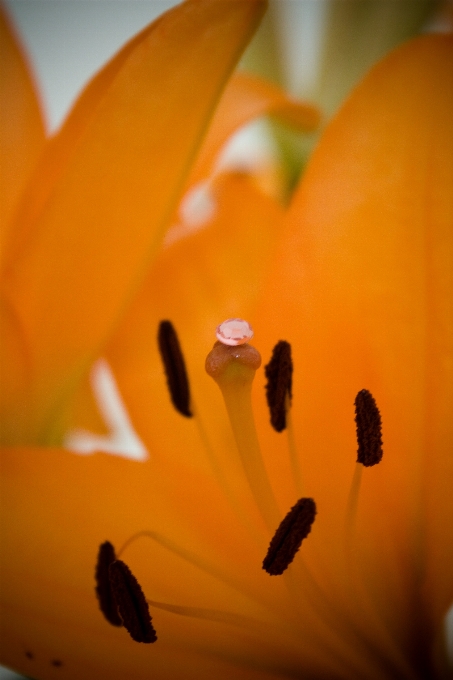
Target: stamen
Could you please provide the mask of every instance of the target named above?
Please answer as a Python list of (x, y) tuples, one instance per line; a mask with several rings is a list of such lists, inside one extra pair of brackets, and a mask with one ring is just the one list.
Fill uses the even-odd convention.
[(351, 556), (354, 550), (354, 539), (355, 527), (360, 491), (363, 467), (370, 467), (380, 462), (383, 454), (382, 445), (380, 412), (372, 395), (368, 390), (362, 389), (355, 397), (355, 417), (358, 447), (356, 464), (347, 502), (345, 522), (346, 553)]
[(179, 615), (194, 618), (212, 621), (213, 622), (247, 628), (256, 627), (260, 625), (258, 621), (242, 615), (230, 612), (204, 608), (175, 605), (151, 600), (147, 600), (148, 604), (153, 607)]
[(289, 456), (293, 477), (295, 487), (297, 496), (302, 496), (303, 492), (302, 475), (300, 461), (296, 444), (294, 429), (292, 419), (290, 399), (289, 395), (286, 396), (286, 425), (288, 442)]
[[(116, 599), (118, 595), (118, 588), (115, 589), (115, 596), (112, 592), (119, 574), (120, 588), (122, 589), (125, 582), (127, 591), (133, 590), (133, 598), (129, 598), (129, 592), (126, 593), (126, 608), (132, 606), (135, 612), (135, 603), (130, 601), (137, 599), (136, 588), (140, 591), (139, 598), (144, 597), (143, 591), (125, 563), (120, 560), (115, 559), (115, 552), (112, 544), (107, 541), (100, 547), (96, 577), (97, 583), (101, 582), (104, 586), (108, 585), (109, 603), (113, 608), (118, 622), (113, 625), (123, 626), (121, 618), (118, 613)], [(237, 626), (249, 627), (253, 625), (259, 625), (256, 621), (242, 615), (218, 610), (177, 605), (145, 599), (145, 604), (179, 615)], [(127, 540), (120, 553), (133, 541), (141, 536), (157, 537), (151, 532), (140, 532)], [(111, 564), (112, 571), (107, 577), (107, 584), (105, 580), (105, 566), (108, 572)], [(32, 652), (25, 652), (27, 658), (33, 658)], [(125, 625), (132, 637), (136, 640), (130, 629)], [(145, 619), (151, 621), (148, 610), (148, 617), (145, 613)], [(153, 643), (157, 638), (154, 632), (154, 639), (149, 641)], [(102, 575), (98, 576), (100, 564)], [(112, 587), (109, 583), (112, 578)], [(138, 616), (142, 616), (141, 610)], [(148, 640), (137, 640), (146, 642)]]
[(394, 666), (399, 669), (401, 675), (411, 675), (412, 671), (408, 667), (407, 660), (395, 643), (393, 635), (377, 611), (375, 604), (371, 599), (369, 590), (364, 581), (361, 566), (360, 552), (361, 544), (357, 539), (356, 530), (356, 525), (362, 477), (364, 473), (364, 467), (370, 467), (380, 462), (383, 456), (380, 413), (375, 400), (368, 390), (364, 389), (359, 391), (355, 399), (355, 416), (358, 446), (358, 454), (347, 502), (345, 518), (345, 548), (346, 562), (349, 575), (349, 585), (351, 605), (356, 608), (364, 622), (368, 621), (374, 631), (374, 643), (377, 649), (381, 649), (385, 646), (391, 656)]
[(271, 424), (277, 432), (287, 431), (289, 455), (296, 492), (298, 496), (302, 496), (302, 477), (292, 421), (291, 414), (292, 386), (293, 365), (291, 354), (291, 345), (286, 341), (279, 341), (274, 347), (270, 361), (265, 367), (265, 374), (268, 381), (265, 387), (267, 402), (269, 407)]
[(176, 332), (171, 322), (167, 320), (160, 322), (158, 334), (158, 344), (163, 364), (172, 403), (178, 412), (187, 417), (192, 417), (190, 405), (190, 393), (188, 377), (184, 359)]
[(379, 410), (373, 397), (368, 390), (364, 389), (357, 394), (355, 401), (355, 410), (356, 414), (355, 418), (357, 429), (358, 452), (357, 462), (367, 467), (375, 465), (381, 461), (383, 453), (382, 447), (381, 426), (381, 419)]
[(233, 432), (248, 482), (258, 508), (270, 532), (280, 520), (278, 508), (267, 475), (262, 458), (255, 427), (251, 402), (251, 392), (254, 376), (261, 363), (260, 353), (253, 347), (248, 344), (244, 344), (237, 346), (230, 346), (217, 342), (206, 359), (206, 371), (218, 384), (222, 392)]
[(266, 556), (263, 562), (263, 569), (271, 575), (281, 575), (293, 560), (300, 547), (302, 542), (309, 534), (316, 515), (316, 506), (314, 500), (310, 498), (301, 498), (291, 509), (280, 524), (272, 539)]
[(108, 540), (100, 545), (98, 556), (95, 575), (96, 583), (96, 593), (99, 603), (100, 608), (106, 619), (114, 626), (122, 626), (122, 621), (118, 613), (116, 602), (113, 595), (109, 576), (109, 567), (116, 559), (114, 547)]
[(286, 341), (279, 341), (274, 348), (270, 362), (265, 367), (265, 374), (268, 381), (266, 385), (266, 395), (270, 413), (270, 420), (272, 425), (277, 432), (281, 432), (287, 427), (286, 416), (287, 408), (290, 404), (292, 396), (292, 379), (293, 367), (291, 355), (291, 345)]
[(148, 643), (152, 643), (157, 640), (157, 636), (152, 624), (148, 606), (143, 592), (137, 580), (133, 575), (125, 563), (120, 560), (116, 560), (110, 564), (109, 573), (112, 589), (123, 624), (133, 639), (138, 642)]
[[(118, 554), (120, 554), (124, 551), (135, 541), (140, 538), (148, 538), (175, 556), (221, 583), (231, 587), (242, 595), (250, 596), (250, 587), (245, 588), (243, 583), (240, 578), (235, 577), (229, 572), (207, 561), (197, 553), (187, 549), (187, 548), (174, 542), (164, 535), (154, 531), (144, 530), (137, 533), (128, 538), (121, 548)], [(259, 599), (259, 595), (255, 595), (255, 599)]]

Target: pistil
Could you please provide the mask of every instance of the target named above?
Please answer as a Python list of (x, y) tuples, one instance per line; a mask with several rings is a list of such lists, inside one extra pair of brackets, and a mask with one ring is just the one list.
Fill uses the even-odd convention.
[(280, 516), (276, 501), (267, 475), (261, 453), (254, 422), (251, 400), (251, 390), (255, 373), (261, 364), (261, 358), (259, 352), (253, 347), (247, 343), (235, 346), (227, 345), (217, 341), (206, 360), (206, 372), (218, 383), (223, 396), (232, 429), (248, 483), (258, 508), (269, 531), (273, 534), (280, 521)]

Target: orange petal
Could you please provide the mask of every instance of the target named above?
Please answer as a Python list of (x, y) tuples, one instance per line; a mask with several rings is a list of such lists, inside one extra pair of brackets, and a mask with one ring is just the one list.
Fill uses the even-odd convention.
[(318, 108), (310, 103), (293, 100), (281, 89), (275, 85), (260, 78), (240, 72), (233, 75), (227, 86), (219, 104), (189, 180), (189, 185), (208, 176), (212, 170), (216, 157), (222, 146), (234, 132), (247, 123), (256, 118), (267, 114), (274, 115), (286, 123), (304, 131), (312, 131), (318, 127), (320, 120), (320, 113)]
[[(59, 662), (66, 678), (138, 678), (187, 678), (188, 668), (192, 677), (209, 679), (213, 677), (249, 677), (237, 657), (245, 659), (252, 639), (259, 646), (254, 655), (279, 659), (278, 647), (259, 635), (263, 626), (254, 629), (253, 621), (270, 623), (269, 614), (257, 598), (257, 588), (248, 592), (248, 583), (253, 580), (246, 567), (250, 553), (244, 540), (235, 536), (224, 509), (220, 509), (208, 480), (193, 474), (182, 460), (178, 475), (168, 478), (168, 468), (161, 469), (159, 455), (142, 464), (101, 455), (82, 457), (58, 448), (1, 449), (2, 485), (2, 516), (9, 519), (2, 526), (2, 557), (0, 658), (2, 662), (34, 677), (51, 678), (55, 672), (55, 662)], [(148, 536), (137, 539), (121, 556), (131, 567), (149, 599), (176, 605), (216, 609), (249, 618), (252, 622), (250, 629), (179, 616), (151, 607), (159, 642), (151, 648), (133, 643), (124, 629), (111, 626), (100, 612), (94, 590), (94, 566), (99, 545), (108, 538), (118, 552), (130, 535), (142, 530), (148, 530), (180, 546), (187, 555), (187, 560)], [(235, 572), (224, 556), (225, 548), (244, 565)], [(255, 550), (258, 578), (263, 584), (268, 577), (259, 567), (259, 552)], [(174, 485), (173, 501), (159, 490), (166, 478), (166, 491)], [(211, 546), (203, 535), (205, 531), (217, 541)], [(241, 550), (231, 550), (230, 544), (236, 537)], [(211, 503), (215, 511), (212, 517), (207, 510)], [(181, 473), (186, 483), (183, 489), (180, 483)], [(189, 555), (194, 555), (199, 562), (192, 563)], [(199, 523), (200, 513), (205, 516), (205, 522)], [(291, 653), (297, 655), (294, 640)], [(209, 650), (217, 651), (213, 659)]]
[[(215, 327), (226, 318), (237, 316), (251, 317), (262, 279), (277, 238), (283, 212), (279, 205), (258, 191), (248, 177), (238, 175), (220, 176), (213, 190), (215, 214), (210, 224), (164, 249), (151, 269), (145, 283), (109, 344), (107, 354), (126, 400), (131, 406), (133, 419), (141, 436), (158, 447), (162, 440), (168, 444), (168, 455), (172, 455), (168, 435), (182, 442), (184, 437), (177, 427), (168, 426), (168, 418), (173, 420), (175, 415), (169, 399), (157, 346), (157, 330), (160, 320), (169, 319), (175, 324), (185, 356), (197, 406), (204, 413), (208, 427), (215, 437), (218, 423), (214, 404), (219, 403), (221, 418), (225, 414), (218, 388), (206, 374), (204, 368), (205, 357), (215, 341)], [(201, 451), (195, 457), (206, 455)]]
[[(366, 653), (337, 644), (338, 632), (321, 624), (308, 605), (301, 620), (296, 619), (284, 581), (270, 578), (261, 568), (263, 547), (256, 544), (237, 520), (210, 475), (193, 469), (188, 453), (180, 451), (180, 461), (175, 465), (157, 449), (144, 464), (97, 454), (85, 457), (71, 454), (61, 449), (31, 447), (0, 449), (2, 476), (2, 556), (0, 657), (2, 662), (37, 678), (52, 678), (58, 661), (67, 678), (148, 678), (151, 670), (153, 677), (185, 679), (190, 675), (195, 678), (255, 678), (262, 680), (289, 676), (298, 670), (308, 676), (350, 678), (352, 668), (372, 680), (382, 677), (369, 663)], [(94, 591), (94, 567), (99, 544), (109, 539), (118, 552), (130, 537), (140, 531), (150, 532), (133, 541), (121, 555), (138, 579), (148, 599), (177, 606), (211, 609), (244, 620), (242, 625), (178, 615), (150, 606), (159, 641), (151, 648), (133, 643), (123, 629), (110, 626), (100, 613)]]
[(0, 8), (0, 36), (1, 94), (2, 103), (0, 109), (0, 153), (2, 160), (2, 169), (0, 177), (0, 192), (1, 220), (0, 246), (3, 250), (3, 244), (12, 214), (17, 204), (19, 197), (43, 147), (45, 139), (44, 126), (32, 79), (23, 55), (2, 8)]
[[(25, 418), (6, 435), (9, 440), (54, 439), (60, 435), (59, 410), (98, 347), (104, 342), (144, 273), (145, 267), (157, 246), (223, 84), (263, 10), (261, 0), (233, 3), (208, 0), (190, 0), (170, 11), (141, 34), (140, 40), (129, 53), (92, 111), (82, 110), (91, 117), (83, 130), (77, 126), (78, 139), (39, 215), (35, 219), (30, 237), (14, 253), (14, 260), (8, 263), (3, 285), (10, 322), (9, 332), (26, 347), (29, 391), (26, 395), (20, 377), (25, 365), (7, 364), (8, 404), (3, 421), (13, 423), (8, 414), (22, 412)], [(106, 80), (101, 78), (97, 83), (104, 88)]]
[[(292, 342), (295, 367), (293, 411), (308, 493), (319, 501), (318, 546), (324, 577), (335, 578), (336, 557), (343, 540), (344, 509), (356, 458), (353, 404), (357, 391), (367, 387), (375, 396), (383, 418), (384, 458), (379, 466), (364, 471), (358, 521), (364, 558), (362, 576), (370, 589), (370, 597), (392, 634), (404, 644), (412, 645), (418, 622), (426, 627), (426, 641), (453, 598), (452, 389), (452, 337), (451, 294), (453, 209), (452, 204), (453, 115), (452, 86), (453, 40), (451, 36), (424, 36), (401, 47), (376, 66), (352, 95), (326, 131), (294, 201), (269, 283), (263, 292), (261, 314), (256, 336), (268, 351), (280, 337)], [(424, 578), (426, 596), (422, 604), (419, 578)]]

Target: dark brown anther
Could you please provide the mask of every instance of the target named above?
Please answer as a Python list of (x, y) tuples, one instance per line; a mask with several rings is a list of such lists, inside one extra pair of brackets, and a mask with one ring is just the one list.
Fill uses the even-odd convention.
[(358, 452), (357, 461), (367, 467), (375, 465), (381, 461), (383, 453), (382, 447), (381, 424), (381, 419), (379, 410), (373, 397), (368, 390), (362, 389), (357, 395), (355, 399), (355, 414), (358, 448)]
[(111, 563), (109, 571), (112, 589), (124, 627), (125, 627), (134, 641), (146, 643), (152, 643), (157, 640), (157, 636), (152, 624), (148, 606), (143, 592), (138, 582), (126, 564), (119, 559)]
[(279, 341), (274, 348), (270, 362), (265, 367), (265, 374), (268, 381), (266, 385), (266, 395), (268, 404), (270, 411), (270, 420), (272, 425), (277, 432), (283, 431), (286, 427), (286, 418), (287, 396), (290, 400), (292, 396), (292, 379), (293, 367), (291, 355), (291, 345), (286, 341)]
[(116, 560), (114, 546), (107, 541), (100, 545), (98, 556), (95, 575), (96, 583), (96, 594), (99, 601), (100, 608), (106, 619), (113, 625), (118, 626), (122, 626), (122, 622), (117, 610), (117, 606), (112, 592), (109, 575), (109, 570), (110, 564)]
[(263, 569), (271, 575), (281, 575), (293, 560), (303, 541), (309, 534), (316, 515), (316, 505), (313, 499), (309, 498), (300, 498), (287, 514), (280, 524), (274, 536), (271, 541), (267, 554), (263, 562)]
[(162, 321), (159, 326), (158, 335), (158, 344), (163, 363), (168, 386), (172, 403), (178, 412), (187, 417), (192, 417), (192, 413), (190, 409), (190, 392), (187, 372), (184, 359), (175, 329), (170, 321)]

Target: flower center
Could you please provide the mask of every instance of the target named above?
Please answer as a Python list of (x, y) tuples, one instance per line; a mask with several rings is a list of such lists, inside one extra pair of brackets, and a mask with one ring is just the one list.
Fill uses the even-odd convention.
[[(229, 319), (217, 328), (217, 341), (206, 358), (205, 369), (220, 388), (247, 482), (271, 539), (262, 567), (271, 576), (282, 575), (293, 561), (303, 542), (310, 533), (317, 511), (314, 499), (303, 497), (299, 460), (295, 446), (291, 417), (293, 367), (290, 343), (282, 340), (278, 342), (265, 369), (267, 379), (266, 394), (272, 427), (278, 432), (287, 431), (292, 471), (299, 499), (282, 520), (260, 449), (252, 411), (251, 390), (256, 371), (261, 365), (260, 352), (246, 341), (254, 335), (250, 325), (241, 319)], [(102, 613), (112, 625), (125, 627), (135, 641), (150, 643), (157, 640), (147, 605), (176, 614), (242, 626), (256, 627), (257, 622), (237, 614), (208, 609), (181, 606), (147, 599), (132, 572), (118, 556), (138, 537), (147, 537), (212, 576), (219, 576), (214, 566), (205, 563), (197, 556), (154, 531), (141, 531), (129, 538), (118, 553), (108, 541), (101, 545), (96, 570), (96, 592)], [(354, 528), (358, 502), (362, 469), (378, 463), (382, 457), (381, 421), (375, 400), (367, 390), (361, 390), (355, 399), (358, 455), (346, 512), (345, 548), (348, 562), (352, 564), (354, 555)], [(176, 332), (170, 321), (162, 321), (159, 326), (158, 343), (172, 403), (181, 415), (194, 418), (220, 484), (235, 508), (239, 512), (227, 480), (223, 478), (191, 399), (187, 369)], [(330, 625), (328, 600), (300, 556), (298, 567), (305, 579), (306, 595), (324, 622)], [(290, 574), (286, 584), (296, 601), (300, 595), (297, 584)]]

